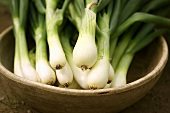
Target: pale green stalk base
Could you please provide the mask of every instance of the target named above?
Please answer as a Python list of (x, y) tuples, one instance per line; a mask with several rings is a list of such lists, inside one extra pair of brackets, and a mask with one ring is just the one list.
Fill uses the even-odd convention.
[(112, 82), (111, 83), (111, 87), (115, 87), (125, 85), (127, 83), (126, 78), (129, 67), (134, 56), (134, 54), (126, 53), (125, 53), (120, 61), (118, 66), (116, 70), (115, 71), (115, 76)]
[(98, 59), (94, 66), (92, 68), (88, 75), (87, 82), (89, 88), (92, 89), (99, 89), (104, 88), (107, 83), (109, 79), (110, 64), (109, 59), (109, 38), (108, 34), (109, 30), (105, 29), (107, 32), (99, 32), (102, 34), (97, 35), (98, 41)]
[(14, 61), (14, 74), (18, 75), (19, 76), (24, 78), (24, 76), (22, 72), (21, 64), (20, 60), (20, 56), (18, 44), (17, 38), (15, 38), (15, 48)]
[(15, 31), (16, 41), (19, 41), (17, 42), (19, 49), (20, 50), (18, 50), (20, 54), (20, 61), (22, 72), (24, 76), (24, 78), (29, 79), (27, 80), (35, 81), (39, 82), (39, 78), (38, 74), (32, 65), (29, 59), (27, 46), (25, 32), (19, 25), (19, 19), (16, 18), (12, 21), (14, 21)]
[(35, 37), (34, 37), (36, 44), (36, 70), (39, 76), (40, 80), (40, 82), (44, 84), (53, 85), (56, 81), (56, 77), (55, 72), (49, 63), (47, 57), (47, 51), (46, 38), (43, 34), (44, 30), (43, 32), (43, 28), (39, 27), (35, 30)]
[[(49, 48), (49, 61), (52, 67), (52, 68), (56, 69), (60, 69), (65, 66), (66, 62), (66, 59), (65, 54), (62, 47), (61, 42), (60, 44), (59, 31), (60, 25), (61, 25), (63, 21), (64, 11), (62, 9), (58, 9), (57, 6), (59, 1), (57, 0), (46, 0), (46, 19), (47, 35), (47, 40)], [(67, 4), (70, 1), (66, 1)], [(68, 5), (64, 6), (64, 9), (66, 6)]]

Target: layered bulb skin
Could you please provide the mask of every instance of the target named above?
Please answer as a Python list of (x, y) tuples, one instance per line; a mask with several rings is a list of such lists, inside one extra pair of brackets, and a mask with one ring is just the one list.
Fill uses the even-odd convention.
[(53, 69), (60, 69), (65, 66), (66, 62), (66, 60), (64, 52), (60, 43), (60, 40), (56, 37), (58, 37), (58, 35), (55, 37), (51, 36), (49, 40), (48, 38), (49, 48), (49, 59), (50, 65), (51, 65)]
[(53, 85), (56, 81), (56, 76), (54, 71), (48, 62), (46, 62), (42, 60), (41, 60), (37, 62), (36, 66), (36, 70), (39, 76), (40, 80), (40, 82), (44, 84)]
[(73, 73), (71, 69), (69, 64), (68, 63), (67, 61), (65, 65), (63, 68), (62, 68), (58, 70), (56, 70), (56, 74), (58, 82), (64, 87), (69, 87), (71, 84), (73, 80)]
[(87, 79), (88, 75), (90, 71), (90, 69), (83, 70), (80, 68), (78, 68), (75, 64), (73, 67), (72, 65), (73, 74), (74, 72), (74, 77), (77, 82), (80, 86), (81, 88), (86, 89), (90, 89), (88, 88)]
[(89, 73), (87, 78), (87, 82), (89, 89), (100, 89), (105, 87), (108, 81), (109, 75), (109, 68), (110, 64), (107, 58), (104, 57), (98, 60), (97, 61), (95, 65), (94, 65)]
[(73, 50), (73, 61), (77, 67), (78, 66), (80, 68), (82, 68), (84, 70), (91, 68), (95, 63), (97, 60), (97, 55), (98, 57), (96, 44), (94, 39), (89, 36), (83, 37), (83, 39), (80, 35), (80, 38), (78, 38), (77, 42)]
[(85, 8), (85, 12), (83, 16), (82, 17), (81, 25), (78, 31), (79, 31), (79, 35), (75, 47), (74, 45), (73, 54), (73, 61), (75, 64), (77, 66), (83, 70), (89, 69), (90, 68), (95, 64), (97, 60), (98, 55), (97, 51), (98, 52), (95, 39), (96, 25), (96, 15), (92, 10), (86, 9)]

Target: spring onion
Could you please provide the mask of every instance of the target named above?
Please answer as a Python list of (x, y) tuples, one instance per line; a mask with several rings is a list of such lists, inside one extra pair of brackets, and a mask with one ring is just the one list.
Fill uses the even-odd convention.
[(97, 48), (95, 42), (95, 37), (96, 21), (96, 14), (92, 11), (88, 9), (85, 9), (85, 13), (83, 19), (82, 17), (81, 31), (79, 31), (79, 36), (75, 46), (73, 50), (73, 59), (75, 63), (77, 66), (82, 68), (83, 69), (87, 69), (92, 67), (96, 61), (97, 59)]
[(64, 11), (69, 3), (70, 0), (65, 0), (63, 5), (62, 9), (57, 8), (57, 6), (59, 2), (58, 0), (46, 0), (46, 18), (47, 34), (47, 38), (49, 49), (49, 61), (51, 65), (54, 69), (60, 69), (65, 66), (66, 62), (66, 58), (61, 44), (60, 42), (59, 35), (59, 28), (63, 21)]
[[(26, 37), (25, 28), (27, 20), (27, 14), (29, 1), (28, 0), (22, 1), (24, 0), (11, 0), (11, 10), (13, 22), (14, 31), (16, 43), (15, 48), (16, 52), (15, 50), (15, 58), (16, 56), (15, 60), (19, 60), (17, 61), (13, 62), (18, 64), (14, 64), (14, 71), (18, 73), (15, 74), (23, 74), (18, 76), (22, 76), (27, 79), (33, 81), (39, 81), (39, 77), (38, 74), (32, 65), (29, 59), (28, 50), (27, 46)], [(18, 71), (16, 70), (19, 69)], [(17, 65), (19, 66), (16, 66)], [(16, 68), (18, 69), (15, 69)]]
[[(95, 8), (97, 5), (98, 1), (96, 0), (84, 0), (86, 1), (78, 0), (74, 0), (74, 1), (70, 3), (69, 8), (70, 17), (69, 17), (72, 23), (76, 26), (79, 33), (78, 39), (73, 50), (73, 60), (76, 65), (84, 70), (85, 70), (92, 67), (95, 63), (97, 59), (97, 49), (95, 40), (96, 22), (96, 16), (97, 8)], [(75, 5), (78, 4), (80, 5)], [(80, 7), (75, 7), (78, 6)]]
[(83, 70), (75, 65), (73, 61), (73, 56), (72, 58), (73, 54), (73, 48), (70, 43), (69, 39), (71, 38), (72, 31), (70, 29), (72, 28), (68, 27), (65, 31), (64, 33), (63, 31), (61, 38), (61, 42), (63, 46), (63, 48), (65, 52), (67, 60), (72, 70), (74, 77), (75, 81), (79, 84), (81, 88), (86, 89), (88, 89), (87, 80), (87, 76), (90, 70), (89, 69)]
[(170, 25), (170, 19), (163, 17), (161, 17), (156, 15), (140, 12), (136, 12), (138, 13), (135, 13), (130, 17), (123, 23), (118, 27), (112, 37), (113, 38), (115, 38), (119, 36), (133, 24), (136, 22), (141, 22), (152, 23), (166, 27), (169, 27)]
[(73, 79), (73, 73), (71, 69), (69, 64), (68, 63), (67, 61), (65, 65), (62, 69), (58, 70), (56, 70), (57, 78), (59, 83), (65, 87), (69, 87), (72, 83)]
[(121, 39), (120, 39), (118, 44), (117, 45), (112, 57), (111, 63), (114, 69), (116, 69), (116, 65), (117, 66), (122, 55), (125, 51), (129, 44), (132, 39), (131, 39), (135, 33), (135, 31), (137, 31), (139, 26), (140, 26), (139, 22), (138, 24), (136, 24), (130, 28), (129, 29), (128, 31), (123, 34), (122, 33)]
[[(115, 1), (115, 4), (113, 4), (112, 8), (113, 7), (112, 15), (110, 21), (110, 32), (113, 33), (114, 33), (114, 32), (118, 25), (118, 22), (123, 5), (122, 7), (123, 3), (124, 5), (125, 0), (119, 0)], [(116, 45), (117, 40), (116, 37), (114, 41), (114, 39), (112, 40), (110, 40), (110, 58), (112, 58), (114, 51), (114, 49)], [(111, 37), (111, 34), (110, 35)]]
[[(111, 87), (115, 87), (125, 85), (127, 82), (126, 78), (129, 67), (136, 52), (140, 50), (140, 49), (144, 47), (154, 40), (156, 38), (160, 36), (160, 35), (165, 33), (167, 31), (163, 29), (164, 30), (159, 30), (151, 32), (152, 33), (145, 34), (146, 36), (141, 42), (136, 44), (136, 46), (133, 46), (135, 47), (129, 49), (128, 47), (126, 51), (124, 54), (119, 62), (119, 63), (116, 70), (115, 71), (115, 76), (111, 84)], [(134, 37), (137, 38), (139, 37)]]
[[(47, 56), (47, 51), (46, 36), (46, 32), (45, 19), (45, 15), (41, 14), (35, 7), (35, 5), (31, 4), (30, 5), (30, 18), (29, 20), (31, 24), (32, 31), (30, 31), (34, 34), (33, 36), (36, 45), (35, 46), (36, 50), (35, 57), (36, 57), (35, 64), (36, 65), (35, 67), (40, 79), (40, 83), (52, 85), (54, 84), (56, 80), (56, 76), (54, 71), (50, 64), (49, 64)], [(37, 15), (36, 18), (35, 17), (34, 19), (35, 15)]]
[(87, 82), (90, 89), (97, 89), (104, 88), (108, 82), (109, 80), (110, 63), (109, 60), (110, 59), (109, 52), (109, 48), (110, 32), (109, 25), (110, 19), (112, 12), (112, 7), (110, 7), (114, 4), (109, 4), (107, 9), (105, 10), (107, 11), (103, 10), (102, 9), (101, 13), (98, 13), (98, 17), (97, 24), (98, 25), (96, 37), (97, 39), (98, 54), (98, 58), (95, 64), (91, 69), (88, 75)]

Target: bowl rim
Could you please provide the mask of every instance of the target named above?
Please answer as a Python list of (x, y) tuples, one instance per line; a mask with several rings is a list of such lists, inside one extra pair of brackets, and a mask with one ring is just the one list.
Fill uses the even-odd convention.
[[(20, 77), (16, 75), (7, 69), (0, 63), (0, 71), (1, 75), (0, 76), (4, 75), (6, 77), (11, 80), (30, 87), (34, 87), (40, 89), (48, 91), (55, 93), (69, 95), (87, 96), (92, 95), (90, 96), (98, 95), (103, 94), (101, 95), (111, 94), (116, 93), (114, 94), (125, 92), (139, 87), (144, 84), (145, 84), (150, 81), (154, 78), (161, 73), (165, 66), (167, 62), (168, 58), (168, 46), (166, 41), (163, 36), (160, 37), (162, 44), (163, 48), (162, 53), (164, 53), (156, 66), (153, 70), (146, 75), (140, 78), (125, 85), (113, 88), (102, 89), (92, 90), (74, 89), (70, 89), (62, 88), (54, 86), (44, 84), (32, 81), (30, 81), (26, 79)], [(12, 25), (8, 27), (5, 30), (0, 33), (0, 41), (2, 40), (5, 35), (9, 33), (13, 29)]]

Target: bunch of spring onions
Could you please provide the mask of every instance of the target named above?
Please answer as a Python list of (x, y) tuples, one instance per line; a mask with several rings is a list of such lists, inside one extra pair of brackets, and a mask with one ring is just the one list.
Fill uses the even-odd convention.
[[(113, 88), (127, 84), (127, 73), (135, 54), (143, 48), (162, 35), (167, 32), (170, 27), (170, 20), (167, 16), (170, 11), (170, 0), (152, 0), (154, 1), (146, 0), (29, 0), (9, 0), (13, 22), (13, 28), (15, 39), (14, 71), (15, 74), (26, 79), (33, 81), (64, 88), (85, 89), (92, 89)], [(29, 43), (33, 41), (33, 44)]]

